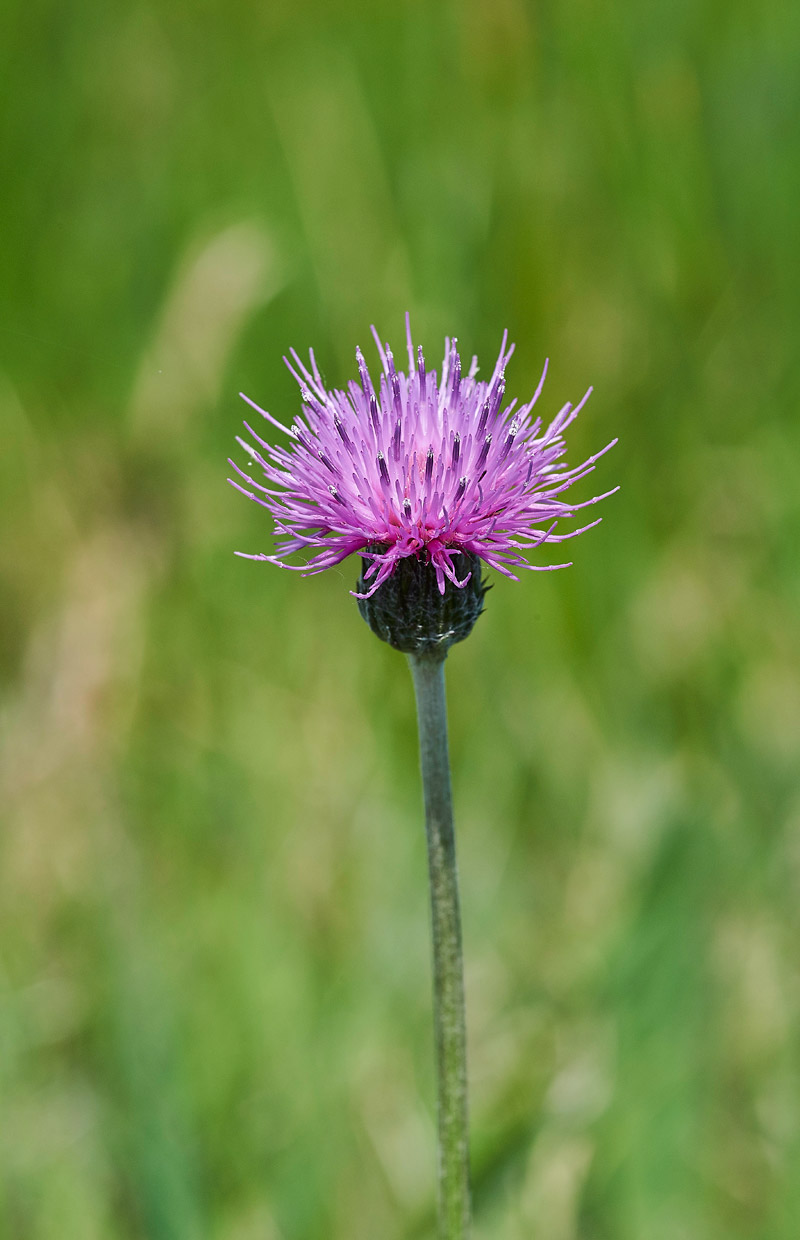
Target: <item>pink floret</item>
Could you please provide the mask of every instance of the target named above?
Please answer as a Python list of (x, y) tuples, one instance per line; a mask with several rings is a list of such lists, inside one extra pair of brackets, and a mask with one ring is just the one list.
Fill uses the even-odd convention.
[[(265, 477), (261, 483), (230, 461), (242, 482), (230, 479), (233, 486), (272, 513), (277, 544), (275, 555), (238, 553), (310, 575), (331, 567), (358, 551), (372, 560), (364, 575), (371, 596), (392, 573), (399, 559), (423, 555), (433, 568), (442, 594), (447, 580), (462, 588), (470, 577), (458, 564), (463, 552), (471, 552), (497, 571), (516, 580), (516, 569), (548, 570), (569, 566), (532, 564), (526, 555), (544, 543), (558, 543), (586, 531), (599, 521), (559, 534), (556, 523), (599, 501), (617, 489), (578, 503), (568, 502), (563, 493), (588, 474), (616, 440), (575, 468), (566, 466), (564, 432), (586, 403), (591, 387), (576, 407), (566, 404), (545, 430), (532, 412), (544, 384), (547, 362), (532, 400), (518, 408), (515, 399), (504, 406), (505, 368), (513, 352), (505, 332), (493, 373), (487, 382), (477, 381), (477, 358), (464, 376), (455, 340), (446, 340), (441, 376), (426, 370), (421, 347), (415, 354), (407, 315), (408, 372), (398, 371), (391, 351), (373, 331), (382, 367), (376, 388), (360, 350), (356, 351), (359, 379), (350, 381), (346, 391), (326, 390), (312, 350), (307, 368), (294, 351), (286, 363), (300, 386), (304, 409), (289, 428), (243, 396), (251, 407), (289, 438), (288, 446), (271, 445), (244, 423), (254, 443), (238, 440)], [(295, 552), (304, 555), (301, 563), (286, 563)]]

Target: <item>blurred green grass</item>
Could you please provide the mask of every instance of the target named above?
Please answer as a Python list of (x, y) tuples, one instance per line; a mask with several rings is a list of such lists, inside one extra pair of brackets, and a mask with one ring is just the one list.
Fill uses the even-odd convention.
[(231, 556), (269, 545), (267, 523), (223, 484), (243, 388), (285, 418), (297, 402), (280, 354), (312, 343), (330, 382), (343, 384), (372, 322), (395, 340), (407, 308), (431, 359), (447, 331), (489, 365), (505, 325), (518, 345), (508, 383), (522, 397), (551, 356), (544, 412), (596, 386), (571, 442), (575, 461), (619, 433), (598, 485), (623, 484), (566, 572), (499, 584), (475, 633), (448, 661), (453, 756), (465, 917), (478, 1236), (491, 1240), (795, 1240), (800, 1220), (797, 942), (800, 875), (797, 403), (800, 12), (787, 2), (677, 5), (352, 3), (52, 5), (18, 5), (0, 56), (6, 103), (0, 118), (0, 395), (2, 764), (0, 768), (0, 1234), (14, 1240), (369, 1240), (431, 1236), (434, 1159), (426, 895), (412, 700), (404, 660), (370, 637), (348, 595), (355, 565), (306, 581)]

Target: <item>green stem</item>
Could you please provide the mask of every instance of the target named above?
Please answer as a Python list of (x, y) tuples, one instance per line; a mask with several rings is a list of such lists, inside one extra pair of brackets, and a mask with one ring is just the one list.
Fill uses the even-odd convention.
[(439, 1232), (441, 1240), (466, 1240), (470, 1231), (470, 1208), (466, 1065), (466, 1033), (461, 932), (449, 764), (443, 656), (409, 655), (417, 706), (428, 853), (433, 944), (434, 1012), (438, 1089), (439, 1173)]

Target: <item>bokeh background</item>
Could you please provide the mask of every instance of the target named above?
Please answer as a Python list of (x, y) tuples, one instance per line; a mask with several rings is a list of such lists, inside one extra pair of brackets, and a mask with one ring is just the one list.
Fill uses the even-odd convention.
[(432, 363), (447, 332), (491, 367), (504, 326), (517, 342), (508, 390), (529, 395), (549, 354), (544, 413), (596, 386), (570, 441), (573, 461), (620, 435), (584, 494), (622, 483), (600, 527), (573, 544), (574, 568), (498, 584), (474, 634), (447, 663), (468, 979), (476, 1235), (486, 1240), (795, 1240), (800, 1230), (800, 662), (798, 658), (798, 398), (800, 10), (792, 0), (598, 3), (246, 0), (14, 5), (0, 51), (0, 315), (2, 726), (0, 877), (0, 1235), (16, 1240), (422, 1240), (433, 1235), (434, 1133), (425, 862), (411, 687), (405, 661), (367, 632), (349, 595), (356, 564), (307, 580), (232, 555), (270, 548), (268, 519), (224, 483), (246, 391), (285, 420), (298, 406), (281, 354), (313, 344), (329, 382), (343, 385), (372, 323), (401, 346), (406, 308)]

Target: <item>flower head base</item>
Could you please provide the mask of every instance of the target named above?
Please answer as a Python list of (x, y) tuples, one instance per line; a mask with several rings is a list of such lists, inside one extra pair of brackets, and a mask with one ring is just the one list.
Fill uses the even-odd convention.
[[(566, 490), (593, 470), (596, 462), (616, 441), (571, 470), (562, 460), (566, 450), (563, 434), (587, 401), (591, 388), (576, 407), (566, 404), (547, 428), (531, 413), (543, 387), (547, 363), (533, 398), (519, 408), (515, 399), (504, 405), (506, 366), (513, 352), (504, 334), (499, 356), (489, 381), (477, 381), (477, 358), (463, 375), (455, 340), (446, 340), (441, 376), (426, 369), (421, 347), (415, 352), (407, 316), (408, 373), (397, 370), (390, 347), (383, 345), (373, 329), (383, 371), (375, 385), (359, 348), (356, 352), (359, 376), (343, 391), (326, 389), (312, 350), (309, 370), (294, 351), (286, 363), (300, 386), (304, 411), (288, 428), (244, 396), (244, 400), (289, 438), (289, 447), (269, 445), (246, 423), (256, 446), (238, 440), (265, 475), (265, 486), (230, 461), (246, 486), (232, 479), (231, 484), (272, 513), (278, 540), (277, 554), (240, 555), (309, 574), (324, 571), (358, 551), (367, 562), (356, 598), (369, 599), (411, 557), (434, 571), (437, 590), (444, 597), (447, 583), (460, 590), (468, 584), (477, 559), (514, 580), (518, 568), (546, 571), (567, 566), (529, 563), (525, 554), (545, 543), (560, 543), (599, 523), (556, 534), (556, 523), (614, 492), (573, 504), (562, 498)], [(285, 562), (295, 551), (307, 554), (303, 564)]]
[[(377, 590), (369, 590), (365, 577), (374, 561), (364, 557), (358, 597), (359, 613), (377, 636), (403, 653), (440, 659), (445, 658), (450, 646), (468, 637), (484, 607), (484, 596), (489, 587), (482, 578), (480, 560), (470, 552), (465, 552), (466, 567), (465, 584), (458, 586), (446, 578), (443, 591), (439, 590), (435, 575), (423, 555), (404, 557), (398, 561), (392, 574)], [(382, 551), (381, 547), (369, 547), (367, 552)]]

